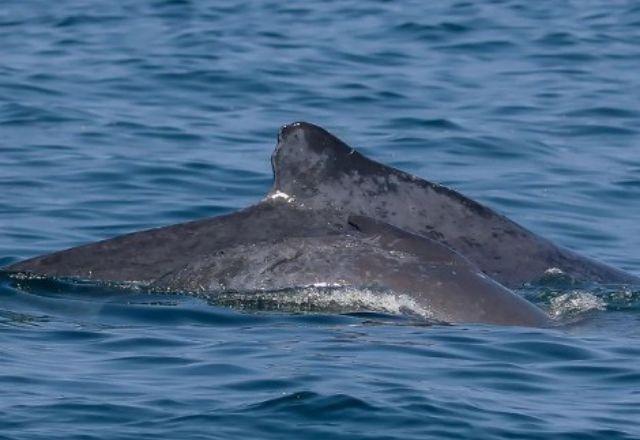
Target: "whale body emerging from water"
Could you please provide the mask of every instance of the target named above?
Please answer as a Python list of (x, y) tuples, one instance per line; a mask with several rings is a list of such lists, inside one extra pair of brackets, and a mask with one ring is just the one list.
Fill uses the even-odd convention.
[(484, 206), (454, 191), (368, 159), (322, 128), (308, 123), (298, 122), (283, 127), (278, 134), (278, 143), (272, 157), (274, 184), (264, 201), (231, 214), (133, 233), (19, 262), (3, 270), (42, 276), (72, 278), (109, 282), (138, 282), (154, 289), (188, 293), (261, 292), (321, 285), (326, 286), (368, 288), (409, 297), (430, 313), (431, 318), (442, 321), (545, 326), (550, 321), (541, 310), (508, 289), (539, 280), (552, 267), (579, 281), (638, 284), (638, 278), (555, 245)]

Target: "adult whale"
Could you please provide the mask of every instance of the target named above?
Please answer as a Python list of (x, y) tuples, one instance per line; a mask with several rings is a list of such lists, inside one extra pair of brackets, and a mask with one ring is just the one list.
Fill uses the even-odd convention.
[(311, 208), (331, 206), (339, 210), (367, 216), (390, 223), (409, 232), (431, 238), (454, 249), (476, 264), (485, 274), (508, 287), (519, 287), (526, 283), (533, 283), (543, 278), (549, 269), (559, 270), (577, 281), (605, 283), (639, 284), (640, 278), (580, 255), (554, 244), (490, 209), (450, 189), (368, 159), (320, 127), (301, 122), (282, 127), (278, 144), (272, 158), (275, 180), (271, 195), (279, 192), (287, 194), (299, 203)]
[(376, 288), (410, 296), (426, 308), (434, 318), (456, 322), (486, 322), (504, 324), (542, 325), (548, 322), (542, 312), (499, 284), (517, 285), (540, 278), (549, 267), (556, 267), (578, 279), (613, 282), (635, 283), (637, 278), (555, 246), (505, 218), (453, 191), (367, 159), (323, 129), (308, 123), (295, 123), (281, 128), (272, 161), (274, 176), (273, 188), (261, 203), (232, 214), (131, 234), (31, 259), (10, 266), (4, 270), (48, 276), (122, 282), (133, 281), (147, 284), (154, 288), (193, 292), (253, 291), (321, 284)]

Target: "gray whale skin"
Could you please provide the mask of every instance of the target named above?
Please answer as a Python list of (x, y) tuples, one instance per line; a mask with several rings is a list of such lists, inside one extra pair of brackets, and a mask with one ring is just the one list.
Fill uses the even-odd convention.
[(140, 282), (153, 289), (190, 293), (258, 292), (320, 285), (369, 288), (408, 296), (438, 321), (533, 326), (546, 326), (552, 323), (544, 312), (508, 289), (541, 279), (549, 268), (557, 268), (575, 280), (605, 283), (639, 283), (638, 278), (556, 246), (490, 209), (454, 191), (368, 159), (322, 128), (305, 122), (297, 122), (281, 128), (272, 158), (274, 185), (263, 201), (230, 214), (130, 234), (29, 259), (4, 268), (5, 272), (112, 282)]

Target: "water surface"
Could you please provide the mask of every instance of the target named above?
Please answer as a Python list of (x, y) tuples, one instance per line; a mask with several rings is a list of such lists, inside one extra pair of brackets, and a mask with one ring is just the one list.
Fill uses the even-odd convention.
[[(279, 125), (303, 119), (323, 126), (374, 159), (455, 188), (555, 242), (640, 275), (640, 132), (640, 6), (630, 1), (357, 2), (352, 0), (293, 3), (262, 1), (125, 1), (115, 2), (7, 0), (0, 9), (0, 264), (122, 233), (229, 212), (259, 200), (271, 185), (269, 158)], [(640, 293), (618, 288), (569, 291), (552, 284), (545, 289), (521, 292), (567, 324), (548, 330), (471, 325), (435, 326), (389, 311), (347, 314), (309, 304), (277, 310), (221, 306), (202, 299), (119, 291), (51, 281), (30, 282), (0, 278), (0, 439), (81, 438), (328, 438), (362, 439), (407, 438), (629, 439), (640, 437)]]

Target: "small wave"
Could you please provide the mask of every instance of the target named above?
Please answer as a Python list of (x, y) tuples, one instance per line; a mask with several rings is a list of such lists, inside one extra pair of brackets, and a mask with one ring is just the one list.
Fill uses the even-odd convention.
[(66, 295), (73, 294), (87, 295), (88, 294), (95, 295), (99, 293), (104, 295), (116, 293), (119, 294), (124, 291), (142, 293), (146, 292), (147, 284), (136, 281), (111, 282), (106, 282), (83, 279), (60, 277), (53, 277), (45, 275), (27, 273), (23, 272), (9, 273), (0, 271), (0, 282), (6, 283), (10, 286), (25, 292), (49, 295), (57, 293), (62, 293)]
[(0, 309), (0, 327), (4, 326), (21, 327), (36, 327), (43, 323), (49, 322), (50, 318), (45, 315), (38, 315), (16, 312), (9, 310)]
[(634, 310), (640, 310), (640, 291), (638, 288), (632, 289), (626, 286), (624, 286), (617, 288), (609, 288), (604, 291), (600, 295), (606, 303), (608, 310), (625, 310), (629, 311)]
[(530, 290), (522, 291), (525, 297), (547, 309), (552, 318), (562, 321), (571, 321), (595, 311), (635, 311), (640, 310), (640, 290), (626, 285), (579, 285), (574, 280), (566, 281), (561, 278), (563, 274), (551, 274), (561, 277), (555, 282), (549, 281)]
[(292, 411), (301, 415), (312, 417), (316, 414), (332, 414), (336, 417), (350, 417), (344, 412), (354, 412), (365, 411), (369, 413), (380, 410), (377, 407), (366, 401), (350, 395), (344, 394), (335, 394), (326, 396), (310, 391), (299, 391), (263, 401), (249, 407), (248, 410), (253, 411), (284, 412), (288, 413)]
[(463, 128), (449, 119), (439, 118), (432, 119), (412, 117), (402, 117), (398, 118), (395, 118), (390, 121), (389, 127), (402, 128), (408, 127), (413, 128), (418, 127), (426, 129), (447, 130), (460, 130)]

